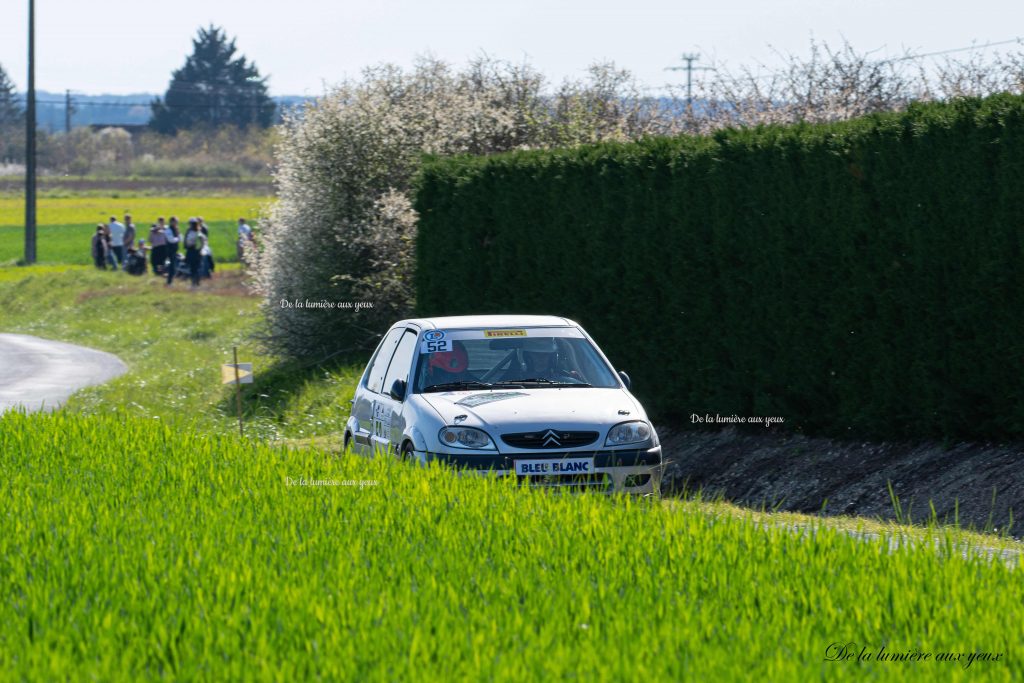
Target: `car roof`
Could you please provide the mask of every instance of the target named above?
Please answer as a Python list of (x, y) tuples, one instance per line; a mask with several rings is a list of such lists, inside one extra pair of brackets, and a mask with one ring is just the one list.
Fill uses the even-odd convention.
[(540, 315), (523, 315), (507, 314), (505, 315), (477, 315), (437, 317), (403, 320), (396, 324), (412, 324), (418, 326), (422, 329), (443, 329), (447, 330), (464, 329), (521, 327), (579, 327), (577, 323), (564, 317)]

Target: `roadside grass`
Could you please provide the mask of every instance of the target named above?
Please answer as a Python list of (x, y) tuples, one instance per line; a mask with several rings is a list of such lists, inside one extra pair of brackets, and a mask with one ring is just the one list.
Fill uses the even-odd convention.
[(47, 264), (45, 265), (35, 265), (27, 268), (23, 267), (7, 267), (0, 265), (0, 282), (17, 282), (23, 280), (28, 276), (39, 277), (41, 278), (46, 276), (71, 273), (87, 272), (78, 266), (66, 264)]
[[(128, 363), (130, 372), (106, 385), (82, 390), (54, 415), (0, 415), (0, 670), (14, 679), (384, 679), (777, 680), (1019, 679), (1024, 673), (1012, 630), (1024, 614), (1021, 543), (945, 529), (746, 510), (717, 500), (652, 501), (516, 489), (512, 481), (452, 476), (442, 468), (416, 469), (386, 459), (366, 460), (342, 455), (340, 432), (365, 358), (349, 358), (329, 368), (290, 363), (262, 354), (251, 336), (259, 326), (259, 300), (246, 294), (238, 266), (225, 267), (199, 291), (86, 267), (50, 265), (0, 269), (0, 331), (33, 334), (113, 351)], [(872, 651), (1003, 652), (999, 661), (825, 662), (830, 644), (854, 642)], [(246, 439), (238, 438), (233, 392), (220, 383), (219, 364), (230, 361), (234, 344), (242, 361), (253, 361), (257, 383), (244, 387)], [(288, 486), (288, 480), (358, 482), (353, 486)], [(1007, 551), (996, 561), (985, 547)]]
[[(91, 242), (97, 222), (89, 224), (59, 225), (40, 225), (37, 229), (37, 262), (44, 264), (92, 265)], [(210, 247), (218, 266), (221, 262), (237, 262), (236, 242), (237, 218), (233, 221), (206, 221), (210, 232)], [(12, 226), (0, 227), (0, 265), (14, 265), (24, 258), (24, 229), (23, 224), (16, 227)], [(146, 223), (143, 235), (137, 238), (149, 240), (148, 233), (150, 224)], [(136, 222), (137, 231), (143, 226)]]
[(264, 352), (252, 337), (260, 322), (259, 299), (247, 294), (238, 265), (221, 265), (212, 281), (207, 281), (194, 293), (185, 282), (166, 288), (162, 279), (147, 274), (141, 277), (77, 266), (0, 267), (0, 331), (34, 335), (93, 347), (116, 354), (130, 367), (128, 373), (106, 384), (80, 390), (65, 404), (68, 411), (86, 414), (121, 412), (137, 417), (158, 416), (165, 420), (183, 418), (196, 421), (200, 428), (217, 431), (237, 430), (235, 398), (230, 386), (221, 385), (220, 365), (232, 361), (232, 348), (237, 346), (240, 362), (253, 362), (256, 383), (244, 386), (243, 416), (247, 433), (263, 439), (302, 438), (342, 431), (354, 385), (365, 364), (365, 358), (342, 360), (326, 367), (292, 365)]
[[(154, 416), (168, 422), (193, 421), (203, 430), (237, 433), (236, 397), (231, 387), (220, 384), (220, 364), (231, 362), (233, 345), (239, 348), (239, 360), (254, 364), (255, 383), (241, 388), (245, 433), (256, 438), (280, 442), (292, 448), (316, 447), (337, 454), (343, 450), (341, 438), (355, 385), (365, 366), (366, 357), (341, 358), (326, 367), (285, 361), (264, 353), (252, 336), (260, 327), (259, 300), (246, 294), (238, 265), (225, 265), (195, 293), (182, 283), (166, 289), (161, 280), (148, 275), (141, 278), (76, 266), (45, 265), (28, 267), (0, 267), (0, 331), (31, 334), (114, 352), (128, 364), (129, 372), (107, 384), (80, 390), (66, 403), (66, 411), (84, 414), (123, 413), (140, 418)], [(867, 519), (829, 516), (825, 523), (851, 533), (919, 535), (925, 533), (928, 520), (917, 520), (917, 525), (901, 525)], [(820, 522), (819, 516), (770, 511), (752, 512), (766, 523), (802, 527)], [(966, 534), (967, 541), (1019, 553), (1024, 545), (1005, 537), (1005, 529), (992, 533)], [(747, 514), (748, 509), (698, 497), (698, 503), (720, 513)], [(679, 500), (667, 499), (666, 506), (680, 505)]]
[[(699, 507), (680, 512), (649, 500), (518, 489), (510, 478), (456, 477), (440, 467), (421, 469), (387, 459), (336, 458), (316, 448), (290, 449), (196, 429), (176, 430), (162, 421), (122, 413), (87, 416), (58, 412), (51, 415), (8, 414), (0, 418), (0, 492), (6, 504), (0, 518), (0, 669), (13, 680), (152, 680), (164, 678), (224, 680), (768, 680), (1022, 680), (1024, 670), (1016, 630), (1024, 618), (1024, 568), (960, 553), (948, 533), (936, 533), (934, 543), (891, 546), (886, 539), (858, 539), (822, 524), (808, 537), (746, 515), (715, 515)], [(825, 660), (843, 644), (853, 652), (931, 652), (930, 661)]]
[[(217, 261), (236, 261), (237, 218), (244, 217), (253, 221), (259, 207), (269, 201), (270, 197), (240, 196), (205, 196), (163, 197), (110, 194), (104, 195), (76, 195), (43, 197), (38, 200), (37, 221), (37, 260), (41, 263), (91, 264), (90, 245), (97, 223), (106, 223), (111, 215), (116, 215), (120, 221), (126, 212), (132, 215), (138, 231), (137, 239), (148, 239), (149, 228), (159, 216), (178, 215), (182, 229), (187, 228), (187, 218), (202, 215), (211, 231), (211, 248)], [(24, 256), (24, 204), (21, 198), (0, 196), (0, 264), (16, 262)]]
[[(367, 356), (349, 355), (332, 360), (329, 364), (310, 364), (281, 360), (262, 364), (256, 380), (252, 385), (243, 385), (241, 393), (244, 421), (256, 424), (263, 435), (296, 443), (324, 444), (341, 443), (341, 439), (350, 410), (350, 400), (368, 360)], [(235, 395), (229, 391), (218, 404), (218, 409), (229, 415), (237, 415)]]

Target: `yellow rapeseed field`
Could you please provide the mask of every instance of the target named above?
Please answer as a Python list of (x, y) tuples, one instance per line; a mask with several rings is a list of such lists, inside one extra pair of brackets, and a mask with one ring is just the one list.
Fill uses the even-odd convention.
[[(182, 220), (198, 215), (203, 216), (207, 222), (235, 220), (240, 217), (252, 218), (260, 206), (270, 201), (270, 197), (241, 196), (237, 197), (205, 197), (199, 196), (177, 197), (120, 196), (116, 197), (91, 196), (75, 196), (77, 197), (39, 198), (37, 202), (37, 223), (41, 226), (81, 224), (86, 225), (104, 222), (115, 214), (120, 220), (127, 211), (138, 225), (149, 225), (159, 216), (168, 217), (175, 214)], [(19, 197), (0, 197), (0, 226), (24, 226), (24, 200)]]

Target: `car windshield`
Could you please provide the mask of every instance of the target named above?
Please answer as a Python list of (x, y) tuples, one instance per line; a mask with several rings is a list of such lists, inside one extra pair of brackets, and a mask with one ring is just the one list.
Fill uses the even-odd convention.
[(619, 388), (619, 380), (591, 343), (576, 328), (527, 328), (523, 329), (459, 330), (455, 331), (433, 330), (426, 333), (421, 339), (415, 373), (414, 393), (443, 391), (476, 390), (483, 388), (537, 388), (588, 387)]

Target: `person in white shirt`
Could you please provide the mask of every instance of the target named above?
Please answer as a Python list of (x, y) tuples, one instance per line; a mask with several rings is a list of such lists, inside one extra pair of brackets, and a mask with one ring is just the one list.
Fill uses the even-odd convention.
[(201, 259), (200, 272), (201, 277), (206, 278), (212, 278), (212, 274), (215, 269), (212, 251), (209, 245), (209, 231), (206, 225), (200, 222), (200, 234), (202, 241), (202, 246), (200, 252)]
[(244, 257), (246, 249), (251, 248), (253, 241), (253, 233), (251, 227), (247, 225), (245, 218), (238, 218), (238, 225), (237, 252), (239, 262), (244, 264)]
[(116, 268), (121, 269), (124, 263), (125, 251), (124, 245), (125, 227), (122, 223), (118, 222), (116, 216), (110, 216), (110, 221), (108, 228), (111, 244), (111, 253), (116, 262)]

